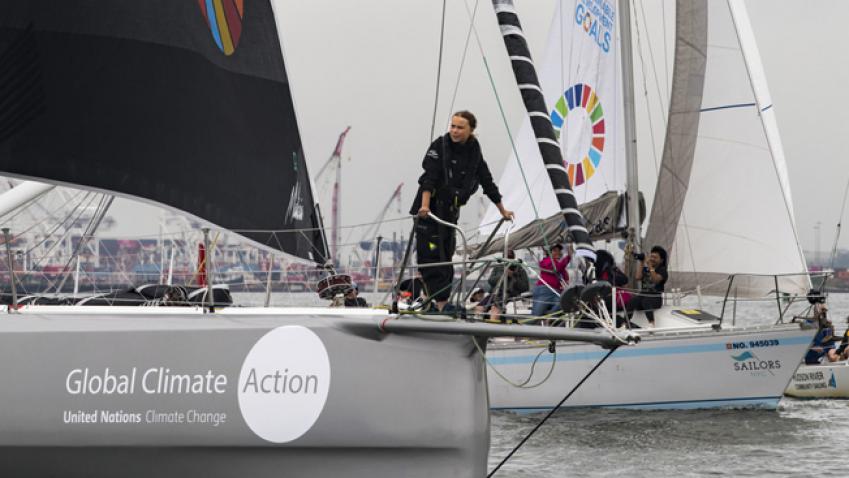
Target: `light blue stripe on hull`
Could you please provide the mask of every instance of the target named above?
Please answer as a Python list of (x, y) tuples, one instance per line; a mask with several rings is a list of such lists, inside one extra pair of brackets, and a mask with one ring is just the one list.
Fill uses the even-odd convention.
[[(718, 408), (756, 408), (773, 410), (777, 408), (781, 397), (754, 397), (733, 399), (729, 398), (722, 399), (691, 401), (654, 402), (621, 404), (591, 405), (570, 406), (565, 405), (560, 409), (577, 408), (604, 408), (650, 410), (684, 410)], [(549, 412), (553, 407), (498, 408), (492, 407), (492, 411), (510, 411), (518, 413), (534, 413)]]
[[(726, 352), (730, 351), (726, 346), (726, 342), (718, 343), (697, 344), (682, 346), (661, 347), (639, 346), (618, 349), (611, 358), (621, 359), (638, 357), (678, 355), (696, 353)], [(538, 351), (531, 355), (511, 356), (495, 356), (500, 351), (491, 348), (487, 358), (492, 365), (509, 365), (537, 363), (550, 363), (555, 355), (547, 354), (537, 358)], [(589, 351), (576, 353), (556, 354), (556, 362), (596, 360), (600, 359), (608, 352), (604, 351)], [(800, 345), (810, 345), (812, 336), (797, 336), (793, 337), (781, 338), (779, 346)], [(734, 341), (730, 337), (728, 341)]]

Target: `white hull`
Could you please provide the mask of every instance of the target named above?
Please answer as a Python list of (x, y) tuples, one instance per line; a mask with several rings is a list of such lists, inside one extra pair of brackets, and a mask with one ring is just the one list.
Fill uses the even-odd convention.
[(798, 398), (849, 398), (849, 362), (844, 361), (819, 365), (801, 365), (797, 370), (785, 391), (786, 395)]
[[(802, 357), (812, 340), (815, 330), (801, 328), (795, 324), (714, 330), (709, 324), (641, 330), (642, 342), (636, 347), (622, 346), (564, 403), (563, 407), (602, 407), (656, 409), (677, 409), (735, 407), (775, 408)], [(595, 346), (558, 341), (555, 355), (545, 351), (539, 357), (528, 386), (544, 382), (535, 388), (517, 388), (498, 377), (493, 368), (516, 384), (527, 379), (536, 356), (548, 344), (493, 344), (487, 352), (491, 408), (521, 411), (544, 411), (555, 407), (607, 352)], [(673, 318), (667, 308), (657, 313), (658, 325), (670, 324)], [(550, 377), (543, 381), (553, 365)]]

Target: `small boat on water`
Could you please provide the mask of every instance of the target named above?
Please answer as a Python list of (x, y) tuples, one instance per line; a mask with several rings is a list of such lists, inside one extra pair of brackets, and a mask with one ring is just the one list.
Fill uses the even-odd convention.
[(785, 395), (797, 398), (849, 398), (849, 361), (837, 362), (811, 365), (803, 364), (797, 369), (785, 391)]
[[(666, 306), (655, 312), (655, 327), (650, 329), (643, 313), (635, 314), (634, 323), (642, 327), (633, 332), (641, 338), (640, 347), (618, 349), (561, 407), (601, 407), (647, 409), (742, 408), (776, 408), (797, 364), (811, 343), (815, 330), (794, 323), (775, 325), (725, 327), (721, 319), (706, 312), (683, 307)], [(549, 410), (559, 403), (604, 354), (601, 350), (576, 343), (558, 341), (551, 350), (547, 342), (519, 343), (496, 340), (487, 350), (491, 408), (528, 412)]]
[[(779, 305), (769, 325), (755, 325), (741, 314), (734, 320), (670, 305), (654, 312), (656, 323), (652, 329), (641, 312), (633, 317), (642, 341), (638, 348), (619, 348), (564, 405), (648, 408), (776, 407), (817, 330), (784, 321), (788, 297), (804, 301), (811, 284), (796, 230), (788, 176), (773, 106), (746, 9), (742, 1), (676, 1), (674, 70), (660, 126), (666, 129), (655, 193), (643, 247), (635, 250), (642, 235), (637, 200), (627, 201), (627, 209), (587, 228), (605, 231), (612, 225), (625, 224), (626, 254), (660, 245), (669, 251), (667, 288), (714, 296), (731, 306), (742, 300), (772, 301)], [(528, 55), (515, 47), (515, 39), (505, 40), (524, 98), (543, 96), (536, 103), (525, 101), (529, 114), (503, 177), (505, 202), (528, 218), (576, 214), (550, 199), (563, 191), (545, 180), (565, 168), (546, 161), (545, 171), (535, 158), (557, 147), (575, 190), (572, 195), (588, 201), (613, 188), (627, 191), (627, 197), (637, 199), (635, 135), (631, 61), (630, 24), (627, 8), (593, 12), (581, 2), (558, 4), (539, 81), (528, 73)], [(604, 353), (579, 344), (560, 342), (549, 344), (494, 343), (487, 351), (492, 408), (524, 411), (553, 409)], [(517, 239), (494, 243), (489, 252), (536, 247), (564, 241), (573, 228), (547, 220), (532, 222), (513, 235)], [(505, 36), (516, 31), (516, 25), (501, 25)], [(654, 145), (654, 138), (639, 137), (641, 143)], [(492, 210), (483, 225), (495, 217)]]
[[(844, 342), (837, 346), (834, 339), (828, 339), (834, 330), (830, 322), (822, 316), (820, 324), (829, 329), (821, 329), (818, 334), (804, 362), (798, 368), (785, 391), (785, 395), (797, 398), (849, 398), (849, 361), (845, 360), (844, 347), (843, 345), (849, 336), (849, 331), (845, 331), (843, 335)], [(822, 340), (827, 341), (825, 346), (819, 345)]]

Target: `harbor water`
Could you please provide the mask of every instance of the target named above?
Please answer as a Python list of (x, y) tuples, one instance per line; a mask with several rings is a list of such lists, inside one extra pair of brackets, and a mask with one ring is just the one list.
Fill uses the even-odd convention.
[[(656, 410), (566, 409), (553, 415), (494, 476), (499, 477), (650, 477), (781, 476), (792, 477), (815, 476), (836, 476), (845, 474), (845, 461), (842, 452), (849, 444), (849, 400), (803, 400), (786, 397), (781, 400), (778, 410)], [(492, 426), (489, 469), (493, 469), (543, 418), (544, 414), (520, 414), (497, 412), (491, 414)], [(775, 301), (738, 304), (736, 318), (737, 325), (771, 323), (776, 320), (778, 308)], [(828, 299), (829, 315), (839, 335), (846, 328), (849, 311), (849, 294), (831, 294)], [(720, 306), (715, 300), (702, 303), (705, 309), (718, 313)]]
[[(777, 411), (757, 410), (705, 410), (649, 411), (591, 409), (572, 409), (555, 414), (507, 463), (495, 476), (508, 477), (686, 477), (747, 476), (756, 477), (839, 476), (846, 470), (842, 451), (849, 443), (849, 402), (837, 400), (801, 400), (784, 398)], [(500, 412), (492, 414), (492, 432), (490, 454), (490, 470), (542, 419), (539, 415), (518, 415)]]
[[(777, 410), (660, 410), (564, 409), (550, 418), (494, 476), (499, 477), (640, 477), (789, 476), (841, 475), (846, 469), (842, 451), (849, 443), (849, 400), (801, 400), (784, 397)], [(539, 422), (546, 414), (520, 414), (494, 411), (491, 415), (490, 469), (494, 468)], [(771, 323), (775, 321), (778, 308), (775, 301), (738, 304), (735, 321), (738, 325)], [(833, 294), (828, 298), (829, 316), (839, 334), (846, 328), (849, 311), (849, 294)], [(274, 294), (274, 305), (307, 305), (309, 294)], [(702, 305), (707, 310), (718, 313), (722, 304), (705, 299)], [(362, 294), (370, 303), (379, 302), (384, 295)], [(692, 297), (687, 304), (695, 306), (696, 299)], [(726, 309), (726, 317), (730, 318), (730, 309)], [(258, 297), (251, 293), (254, 304)]]

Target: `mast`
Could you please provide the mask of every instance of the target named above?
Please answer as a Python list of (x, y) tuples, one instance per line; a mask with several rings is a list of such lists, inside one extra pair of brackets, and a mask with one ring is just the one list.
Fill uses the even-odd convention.
[(504, 41), (511, 63), (537, 142), (538, 147), (557, 198), (560, 211), (563, 215), (569, 232), (575, 240), (576, 255), (595, 261), (595, 253), (582, 215), (578, 209), (577, 204), (564, 163), (559, 143), (556, 137), (534, 65), (512, 0), (492, 0)]
[[(633, 250), (640, 250), (641, 240), (637, 156), (635, 110), (633, 63), (631, 36), (630, 0), (619, 0), (619, 22), (621, 47), (620, 53), (623, 83), (625, 150), (626, 154), (627, 194), (627, 211), (628, 241), (632, 246)], [(632, 272), (628, 277), (633, 277)]]

